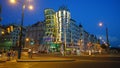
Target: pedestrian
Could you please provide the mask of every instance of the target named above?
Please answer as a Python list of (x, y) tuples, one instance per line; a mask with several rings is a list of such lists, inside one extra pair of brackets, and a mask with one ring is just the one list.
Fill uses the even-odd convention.
[(15, 56), (15, 51), (13, 50), (11, 50), (11, 56), (13, 60)]
[(66, 55), (64, 54), (64, 50), (61, 51), (62, 56)]
[(8, 50), (7, 55), (7, 61), (11, 61), (10, 60), (11, 53), (10, 50)]
[(0, 57), (2, 57), (2, 50), (0, 50)]
[(4, 48), (3, 53), (4, 58), (6, 55), (6, 50)]
[(72, 53), (71, 51), (72, 55), (75, 55), (75, 49), (72, 49)]
[(102, 51), (100, 50), (102, 49), (99, 49), (99, 53), (100, 55)]
[(92, 55), (91, 50), (89, 50), (89, 55)]
[(32, 49), (30, 47), (28, 50), (28, 57), (31, 58), (32, 58)]
[(80, 56), (80, 49), (78, 47), (77, 51), (76, 51), (78, 56)]

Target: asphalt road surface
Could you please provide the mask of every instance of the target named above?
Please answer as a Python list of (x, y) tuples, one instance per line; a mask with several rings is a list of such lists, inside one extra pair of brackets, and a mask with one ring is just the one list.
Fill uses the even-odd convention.
[(120, 58), (120, 57), (65, 57), (67, 58), (71, 58), (76, 60), (77, 61), (62, 62), (8, 62), (10, 61), (6, 62), (0, 63), (0, 68), (120, 68), (120, 60), (119, 62)]

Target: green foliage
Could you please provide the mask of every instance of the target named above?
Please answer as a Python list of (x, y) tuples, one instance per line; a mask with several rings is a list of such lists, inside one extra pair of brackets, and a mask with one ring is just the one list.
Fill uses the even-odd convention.
[(106, 49), (107, 47), (104, 43), (103, 45), (102, 43), (101, 48)]
[(7, 47), (8, 48), (12, 46), (12, 42), (10, 41), (3, 41), (5, 42), (0, 42), (0, 48), (3, 47)]

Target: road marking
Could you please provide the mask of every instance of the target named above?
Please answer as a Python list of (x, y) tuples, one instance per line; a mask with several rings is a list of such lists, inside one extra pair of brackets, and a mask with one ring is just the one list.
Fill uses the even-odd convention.
[(120, 61), (116, 61), (106, 60), (76, 60), (77, 62), (81, 61), (86, 62), (120, 62)]

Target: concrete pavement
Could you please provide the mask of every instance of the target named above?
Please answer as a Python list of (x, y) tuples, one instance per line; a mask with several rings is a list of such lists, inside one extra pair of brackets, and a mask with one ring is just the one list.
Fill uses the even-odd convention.
[(45, 56), (42, 56), (38, 57), (34, 57), (30, 58), (26, 57), (23, 57), (20, 59), (15, 60), (18, 62), (64, 62), (75, 61), (75, 59), (66, 58), (58, 57), (53, 57)]
[(71, 62), (76, 60), (74, 59), (61, 57), (50, 56), (52, 57), (48, 56), (41, 56), (37, 57), (31, 57), (33, 58), (25, 57), (21, 57), (21, 59), (17, 59), (17, 58), (16, 56), (13, 60), (12, 57), (11, 57), (9, 61), (8, 61), (6, 56), (6, 58), (1, 58), (0, 63), (4, 62)]
[(0, 63), (6, 62), (7, 61), (1, 60), (0, 59)]
[(0, 63), (5, 62), (7, 61), (2, 57), (0, 57)]
[(78, 55), (80, 56), (74, 55), (64, 55), (66, 56), (52, 54), (45, 54), (35, 55), (34, 54), (32, 58), (29, 58), (27, 54), (22, 54), (22, 55), (21, 59), (17, 59), (17, 55), (13, 60), (12, 57), (10, 61), (7, 61), (7, 57), (2, 57), (4, 58), (0, 59), (0, 62), (65, 62), (76, 61), (76, 59), (74, 58), (70, 58), (73, 57), (120, 57), (120, 55), (113, 55), (107, 54), (103, 54), (93, 55), (95, 54), (91, 55)]

